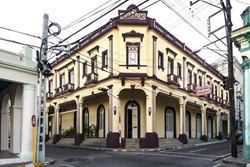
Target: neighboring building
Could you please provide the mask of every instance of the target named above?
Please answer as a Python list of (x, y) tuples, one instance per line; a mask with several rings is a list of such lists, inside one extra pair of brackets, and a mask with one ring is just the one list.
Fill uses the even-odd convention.
[(8, 152), (12, 154), (17, 154), (17, 158), (10, 158), (4, 159), (0, 158), (0, 164), (23, 162), (32, 161), (32, 154), (33, 132), (31, 122), (31, 116), (36, 114), (36, 96), (37, 80), (36, 63), (32, 61), (32, 50), (25, 47), (22, 52), (23, 53), (18, 54), (8, 51), (4, 50), (0, 50), (0, 114), (0, 151), (4, 151)]
[[(76, 133), (75, 145), (79, 145), (82, 136), (87, 137), (107, 138), (107, 147), (117, 147), (117, 134), (121, 134), (122, 138), (126, 139), (133, 138), (140, 139), (140, 147), (157, 147), (157, 138), (178, 138), (186, 134), (187, 138), (200, 138), (204, 140), (218, 136), (220, 131), (226, 136), (229, 130), (228, 92), (222, 88), (223, 75), (190, 50), (187, 46), (175, 37), (152, 18), (147, 17), (147, 11), (139, 11), (135, 5), (131, 5), (125, 10), (120, 10), (119, 15), (89, 35), (72, 48), (70, 56), (61, 56), (52, 63), (54, 75), (48, 78), (47, 91), (47, 138), (53, 138), (53, 143), (59, 142), (60, 136), (67, 137), (70, 132)], [(196, 87), (206, 87), (213, 92), (208, 95), (196, 96)]]
[[(234, 77), (236, 81), (235, 84), (234, 88), (235, 92), (234, 91), (235, 99), (235, 111), (236, 129), (238, 131), (242, 131), (243, 121), (243, 70), (242, 70), (240, 62), (238, 61), (236, 57), (233, 58), (234, 66)], [(221, 72), (224, 76), (228, 76), (228, 60), (222, 57), (218, 59), (211, 64), (214, 68)]]

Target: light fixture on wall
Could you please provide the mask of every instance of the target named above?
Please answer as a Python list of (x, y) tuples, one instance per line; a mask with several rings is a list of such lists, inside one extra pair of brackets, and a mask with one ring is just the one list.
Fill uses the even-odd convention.
[(114, 115), (116, 115), (117, 107), (115, 105), (113, 109), (114, 111)]
[(152, 109), (150, 106), (148, 109), (149, 117), (151, 115)]

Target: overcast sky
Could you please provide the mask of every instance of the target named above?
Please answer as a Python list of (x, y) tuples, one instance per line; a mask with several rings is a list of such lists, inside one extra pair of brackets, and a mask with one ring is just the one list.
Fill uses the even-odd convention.
[[(113, 3), (118, 2), (116, 5), (124, 1), (114, 0), (61, 0), (9, 0), (1, 2), (0, 17), (0, 38), (16, 41), (27, 44), (31, 44), (39, 47), (41, 40), (37, 38), (30, 37), (2, 29), (2, 27), (30, 34), (41, 37), (42, 33), (43, 14), (48, 13), (50, 22), (56, 22), (61, 26), (63, 30), (59, 37), (63, 39), (74, 32), (100, 16), (102, 12), (91, 17), (65, 30), (64, 27), (93, 10), (97, 8), (100, 9), (107, 7)], [(138, 8), (141, 9), (145, 7), (148, 12), (148, 16), (154, 19), (189, 47), (194, 50), (199, 48), (217, 39), (213, 35), (208, 38), (207, 25), (207, 18), (218, 10), (218, 9), (201, 1), (190, 7), (190, 1), (186, 0), (165, 0), (165, 4), (160, 1), (155, 4), (152, 4), (155, 0), (150, 0)], [(133, 3), (137, 5), (145, 0), (131, 0), (109, 14), (105, 16), (101, 20), (77, 34), (73, 38), (68, 40), (69, 42), (82, 37), (92, 30), (93, 30), (106, 23), (111, 18), (117, 16), (118, 12), (118, 9), (123, 10)], [(242, 27), (242, 20), (240, 16), (247, 6), (250, 6), (249, 0), (231, 0), (232, 8), (232, 14), (233, 30)], [(23, 46), (0, 40), (0, 48), (19, 53)], [(198, 54), (209, 62), (211, 62), (220, 56), (210, 52), (209, 55), (205, 52), (202, 52)], [(223, 23), (223, 15), (219, 15), (213, 18), (213, 27)], [(211, 44), (211, 48), (225, 50), (227, 49), (221, 42), (217, 42), (217, 47)], [(204, 0), (208, 2), (220, 7), (219, 0)], [(224, 30), (222, 30), (215, 34), (219, 37), (225, 36)], [(241, 61), (240, 55), (237, 49), (235, 47), (234, 52), (238, 59)], [(55, 42), (59, 39), (50, 39)], [(146, 7), (150, 4), (153, 6)], [(181, 15), (184, 19), (180, 19)]]

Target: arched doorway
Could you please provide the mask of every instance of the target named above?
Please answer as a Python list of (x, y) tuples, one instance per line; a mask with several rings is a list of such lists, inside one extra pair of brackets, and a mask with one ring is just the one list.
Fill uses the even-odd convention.
[(125, 137), (128, 138), (139, 138), (140, 136), (140, 109), (139, 104), (135, 101), (128, 101), (125, 107)]
[(97, 132), (98, 130), (97, 134), (97, 137), (105, 137), (105, 110), (103, 105), (100, 105), (97, 110)]
[(175, 138), (175, 112), (173, 108), (167, 107), (165, 110), (165, 137), (168, 138)]
[(200, 138), (201, 136), (201, 132), (202, 134), (201, 129), (202, 125), (201, 120), (201, 114), (197, 114), (196, 117), (196, 138)]
[(187, 138), (190, 138), (191, 136), (191, 119), (190, 112), (187, 111), (186, 114), (186, 132)]
[(89, 133), (88, 131), (89, 127), (89, 112), (87, 107), (86, 106), (83, 110), (82, 115), (83, 121), (82, 126), (84, 127), (82, 127), (84, 135), (84, 137), (88, 137)]
[(212, 132), (213, 134), (212, 130), (213, 130), (212, 118), (213, 117), (209, 116), (207, 118), (207, 134), (208, 138), (212, 138)]

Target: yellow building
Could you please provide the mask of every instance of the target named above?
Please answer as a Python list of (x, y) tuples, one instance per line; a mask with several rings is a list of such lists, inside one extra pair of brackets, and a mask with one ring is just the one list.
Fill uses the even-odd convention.
[[(53, 144), (68, 132), (75, 132), (75, 144), (78, 145), (85, 137), (107, 138), (107, 147), (117, 147), (119, 133), (124, 140), (130, 138), (140, 138), (140, 147), (157, 147), (158, 138), (180, 138), (184, 142), (190, 138), (198, 138), (204, 140), (218, 136), (220, 132), (227, 136), (229, 129), (228, 92), (222, 88), (223, 75), (212, 67), (197, 55), (183, 43), (159, 24), (154, 19), (147, 17), (147, 11), (140, 11), (135, 5), (131, 5), (125, 10), (118, 10), (119, 15), (84, 38), (75, 46), (71, 49), (70, 56), (61, 56), (52, 63), (54, 75), (48, 78), (47, 93), (47, 138), (53, 138)], [(196, 88), (199, 88), (201, 94), (197, 96)], [(212, 92), (206, 95), (206, 90)]]

